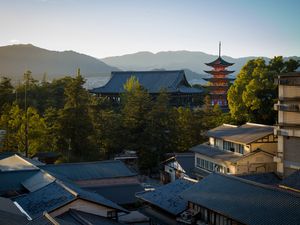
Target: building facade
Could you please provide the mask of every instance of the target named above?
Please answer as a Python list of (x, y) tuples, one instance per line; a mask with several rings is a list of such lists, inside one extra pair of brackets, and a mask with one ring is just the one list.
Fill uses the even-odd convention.
[(278, 112), (278, 122), (274, 133), (278, 135), (278, 149), (276, 157), (274, 158), (277, 163), (277, 172), (285, 177), (300, 169), (300, 72), (291, 73), (280, 75), (277, 80), (278, 84), (279, 95), (278, 102), (274, 107)]
[(236, 126), (224, 124), (207, 132), (209, 138), (209, 142), (192, 147), (190, 150), (195, 152), (195, 170), (196, 176), (200, 178), (205, 176), (214, 171), (227, 174), (246, 174), (253, 173), (274, 172), (276, 169), (276, 163), (272, 162), (277, 150), (277, 138), (273, 132), (274, 127), (260, 124), (247, 123), (241, 126)]
[(233, 63), (226, 62), (221, 56), (221, 42), (219, 45), (219, 56), (216, 60), (212, 61), (214, 62), (206, 63), (207, 66), (214, 68), (213, 69), (209, 71), (204, 71), (207, 73), (213, 76), (209, 78), (204, 79), (209, 82), (209, 94), (211, 98), (211, 105), (218, 105), (222, 108), (226, 108), (228, 107), (227, 98), (227, 94), (229, 87), (231, 81), (235, 79), (231, 78), (226, 77), (235, 71), (230, 71), (226, 69), (228, 67), (233, 65)]

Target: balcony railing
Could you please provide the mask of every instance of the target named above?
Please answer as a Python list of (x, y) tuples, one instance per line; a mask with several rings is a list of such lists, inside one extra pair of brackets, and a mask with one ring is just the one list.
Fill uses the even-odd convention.
[(300, 78), (298, 77), (292, 77), (286, 78), (282, 77), (278, 79), (275, 79), (275, 83), (277, 83), (279, 85), (296, 86), (300, 86)]
[(300, 105), (298, 104), (275, 104), (274, 106), (274, 110), (281, 111), (296, 112), (300, 112)]

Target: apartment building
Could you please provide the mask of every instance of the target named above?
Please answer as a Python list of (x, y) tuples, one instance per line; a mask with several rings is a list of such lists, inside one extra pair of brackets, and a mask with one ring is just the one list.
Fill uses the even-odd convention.
[(274, 105), (275, 110), (278, 110), (278, 122), (275, 129), (274, 133), (278, 136), (278, 148), (276, 156), (274, 157), (274, 161), (277, 162), (277, 173), (285, 177), (300, 169), (300, 72), (294, 72), (281, 75), (279, 75), (277, 80), (278, 84), (278, 90), (279, 94), (278, 99), (278, 103)]

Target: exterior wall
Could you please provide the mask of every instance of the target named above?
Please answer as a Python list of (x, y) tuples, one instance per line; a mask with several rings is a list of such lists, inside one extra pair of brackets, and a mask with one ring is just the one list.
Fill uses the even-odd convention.
[(287, 112), (279, 111), (278, 123), (281, 124), (279, 123), (295, 124), (300, 124), (300, 113), (298, 112)]
[(300, 86), (290, 86), (280, 85), (279, 88), (279, 97), (291, 98), (298, 97), (299, 97), (300, 90)]
[(277, 149), (277, 147), (278, 143), (252, 143), (251, 146), (251, 152), (259, 148), (260, 149), (270, 153), (274, 155), (276, 155)]
[(300, 77), (300, 72), (292, 76), (279, 76), (279, 86), (278, 90), (279, 94), (279, 99), (278, 104), (276, 104), (274, 108), (278, 111), (278, 127), (274, 130), (278, 135), (278, 145), (277, 154), (274, 158), (274, 160), (277, 164), (277, 173), (285, 177), (289, 175), (293, 172), (300, 168), (300, 109), (299, 111), (300, 103), (300, 87), (299, 83)]
[(242, 159), (237, 162), (236, 170), (236, 174), (256, 173), (269, 172), (275, 172), (276, 170), (276, 163), (273, 162), (273, 156), (260, 152), (258, 153), (254, 154)]
[(284, 175), (288, 176), (290, 174), (295, 171), (300, 169), (300, 138), (296, 137), (283, 137), (283, 141), (284, 145), (283, 144), (284, 152), (283, 150), (284, 163), (283, 161), (284, 169)]
[(74, 209), (94, 214), (105, 217), (107, 217), (107, 213), (111, 211), (115, 211), (117, 210), (113, 209), (103, 206), (87, 201), (80, 199), (78, 199), (56, 210), (51, 212), (50, 215), (53, 217), (55, 217), (62, 214), (66, 212), (70, 209)]
[(176, 170), (173, 168), (167, 165), (165, 165), (164, 171), (169, 174), (170, 178), (170, 182), (172, 182), (176, 180)]
[(215, 146), (215, 138), (211, 137), (209, 137), (209, 143), (211, 146)]

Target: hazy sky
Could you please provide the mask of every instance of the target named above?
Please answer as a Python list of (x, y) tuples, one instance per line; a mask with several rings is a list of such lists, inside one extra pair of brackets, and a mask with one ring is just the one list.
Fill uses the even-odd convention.
[(102, 57), (132, 53), (139, 51), (150, 51), (155, 52), (173, 50), (184, 50), (201, 51), (212, 54), (218, 54), (218, 41), (222, 41), (222, 54), (234, 57), (249, 56), (300, 55), (300, 0), (0, 0), (0, 46), (18, 43), (30, 43), (43, 48), (54, 50), (72, 50), (91, 55), (98, 58)]

